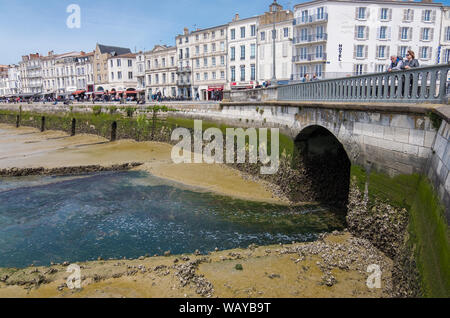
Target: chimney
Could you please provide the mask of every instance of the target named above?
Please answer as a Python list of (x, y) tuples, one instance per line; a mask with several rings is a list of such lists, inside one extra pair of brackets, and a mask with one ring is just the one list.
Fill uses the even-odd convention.
[(238, 21), (240, 18), (239, 14), (237, 13), (236, 13), (234, 18), (233, 21)]
[(189, 29), (188, 28), (184, 28), (184, 35), (188, 35), (189, 33)]

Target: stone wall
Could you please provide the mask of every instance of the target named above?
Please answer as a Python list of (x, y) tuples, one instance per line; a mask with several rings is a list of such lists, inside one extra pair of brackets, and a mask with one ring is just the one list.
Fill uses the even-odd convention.
[(450, 123), (446, 121), (443, 121), (439, 130), (436, 136), (436, 139), (432, 147), (432, 155), (430, 159), (430, 164), (428, 170), (428, 176), (435, 188), (446, 209), (447, 220), (450, 221), (450, 145)]

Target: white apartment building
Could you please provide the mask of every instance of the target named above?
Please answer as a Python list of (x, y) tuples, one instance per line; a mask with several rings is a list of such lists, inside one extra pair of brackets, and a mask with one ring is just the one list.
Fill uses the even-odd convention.
[(228, 30), (228, 62), (229, 66), (228, 81), (228, 89), (235, 89), (252, 88), (256, 85), (257, 63), (257, 37), (258, 17), (253, 17), (244, 19), (240, 19), (239, 14), (238, 13), (229, 25)]
[(382, 1), (364, 0), (351, 1), (343, 0), (316, 0), (296, 5), (294, 13), (294, 40), (293, 65), (294, 79), (299, 80), (307, 73), (312, 74), (316, 73), (320, 78), (342, 77), (373, 72), (382, 72), (387, 70), (390, 55), (397, 55), (405, 57), (407, 50), (412, 49), (421, 65), (428, 65), (437, 63), (440, 30), (441, 26), (441, 4), (425, 1), (421, 2), (386, 0)]
[(258, 72), (257, 79), (259, 83), (274, 79), (274, 62), (275, 64), (275, 77), (276, 81), (285, 83), (291, 79), (292, 71), (292, 63), (293, 23), (293, 12), (288, 10), (283, 10), (283, 7), (275, 1), (270, 6), (270, 10), (259, 17), (258, 30), (258, 45), (257, 58)]
[(141, 51), (137, 53), (136, 58), (136, 71), (137, 89), (138, 93), (145, 96), (146, 84), (145, 80), (146, 76), (146, 60), (145, 53)]
[(55, 60), (56, 56), (53, 51), (50, 51), (47, 56), (42, 57), (42, 77), (43, 89), (42, 94), (45, 96), (56, 97), (58, 87), (56, 81), (56, 75)]
[(21, 92), (21, 82), (19, 69), (18, 65), (9, 65), (8, 69), (7, 86), (6, 84), (7, 89), (5, 93), (6, 96), (9, 97), (14, 96), (18, 96)]
[(94, 52), (86, 53), (81, 51), (80, 55), (75, 57), (76, 80), (77, 92), (81, 92), (84, 91), (89, 94), (94, 93), (94, 71), (93, 66), (94, 56)]
[(178, 79), (177, 80), (178, 93), (178, 97), (189, 98), (196, 97), (193, 95), (192, 84), (192, 74), (190, 44), (189, 29), (185, 28), (183, 34), (176, 37), (176, 44), (178, 61), (177, 72)]
[(54, 56), (54, 64), (55, 74), (56, 94), (55, 94), (57, 98), (67, 98), (78, 90), (77, 87), (77, 80), (76, 73), (77, 59), (81, 54), (81, 52), (71, 52), (67, 53), (61, 54)]
[(227, 24), (214, 27), (195, 31), (190, 33), (190, 37), (192, 60), (193, 86), (193, 94), (194, 98), (198, 97), (201, 100), (206, 100), (221, 99), (227, 80), (226, 76), (227, 70)]
[(440, 45), (439, 58), (438, 56), (439, 63), (449, 63), (450, 61), (450, 6), (445, 6), (447, 7), (443, 7), (442, 15), (442, 19), (441, 24), (442, 22), (440, 41)]
[(8, 72), (9, 66), (4, 65), (0, 65), (0, 97), (4, 97), (7, 95), (8, 89)]
[(128, 53), (120, 55), (108, 57), (108, 84), (104, 87), (106, 91), (113, 95), (116, 94), (124, 94), (128, 91), (127, 96), (132, 95), (137, 95), (137, 67), (136, 58), (137, 54), (131, 53)]
[(26, 56), (22, 56), (22, 61), (19, 62), (20, 77), (22, 80), (22, 89), (21, 96), (28, 97), (36, 95), (40, 95), (42, 92), (42, 73), (41, 57), (39, 53), (31, 54)]
[(146, 79), (146, 90), (147, 100), (151, 100), (151, 96), (160, 92), (163, 97), (176, 97), (178, 92), (177, 91), (177, 48), (173, 46), (160, 45), (156, 45), (153, 49), (145, 54), (146, 67), (145, 71)]

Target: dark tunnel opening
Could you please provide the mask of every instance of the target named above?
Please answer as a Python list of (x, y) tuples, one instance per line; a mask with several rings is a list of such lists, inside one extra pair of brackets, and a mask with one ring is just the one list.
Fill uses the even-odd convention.
[(347, 154), (343, 146), (335, 136), (328, 130), (320, 126), (311, 126), (306, 128), (299, 134), (295, 140), (294, 168), (300, 170), (303, 177), (302, 184), (292, 191), (292, 198), (297, 201), (311, 200), (326, 204), (337, 209), (346, 211), (349, 196), (351, 163)]

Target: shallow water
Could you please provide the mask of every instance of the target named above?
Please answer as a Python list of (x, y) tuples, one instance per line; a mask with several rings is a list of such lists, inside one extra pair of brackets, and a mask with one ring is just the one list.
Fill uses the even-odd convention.
[(315, 240), (319, 233), (342, 229), (344, 225), (342, 218), (318, 206), (290, 207), (239, 200), (208, 193), (193, 192), (179, 187), (143, 172), (115, 172), (78, 177), (52, 177), (0, 178), (0, 267), (23, 267), (31, 265), (47, 265), (51, 262), (78, 262), (96, 259), (100, 256), (104, 258), (136, 258), (143, 255), (161, 254), (170, 250), (173, 254), (191, 253), (197, 249), (204, 252), (220, 249), (229, 249), (248, 246), (253, 243), (264, 245)]

